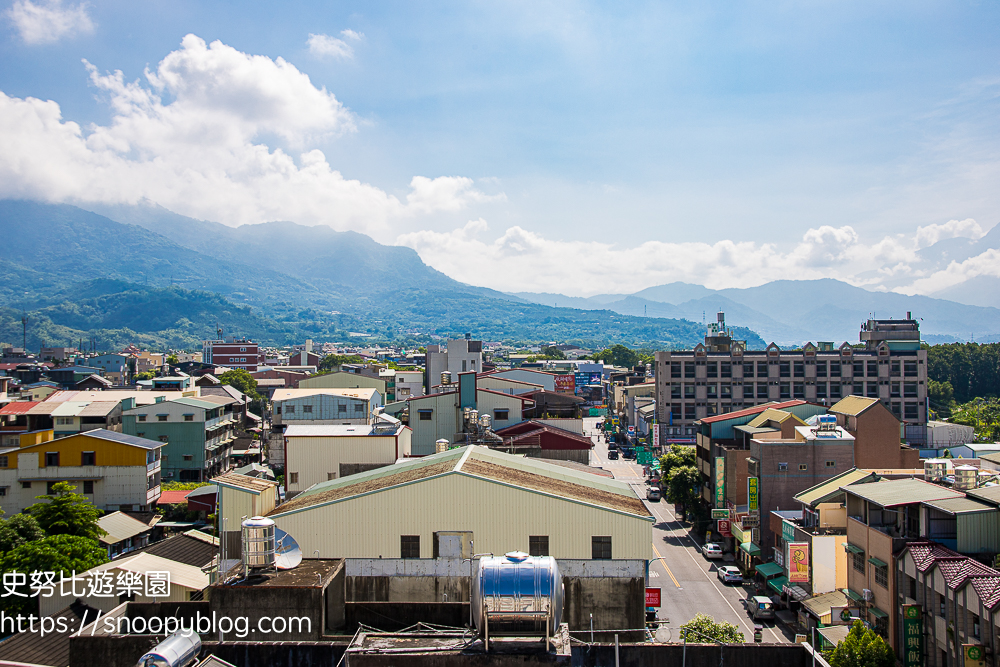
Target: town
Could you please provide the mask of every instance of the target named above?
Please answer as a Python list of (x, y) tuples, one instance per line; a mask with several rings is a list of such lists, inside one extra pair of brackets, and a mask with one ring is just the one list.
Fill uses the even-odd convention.
[[(769, 644), (782, 661), (824, 660), (859, 623), (903, 664), (961, 665), (970, 646), (994, 650), (1000, 594), (1000, 443), (984, 443), (982, 428), (941, 419), (916, 318), (866, 321), (857, 341), (755, 349), (735, 338), (721, 311), (694, 349), (638, 354), (622, 346), (598, 351), (554, 343), (522, 348), (465, 337), (416, 349), (306, 342), (281, 350), (222, 333), (197, 351), (82, 351), (76, 347), (4, 348), (0, 367), (0, 498), (5, 556), (2, 661), (41, 665), (126, 665), (182, 642), (224, 664), (267, 665), (280, 645), (302, 663), (378, 664), (383, 651), (430, 659), (478, 646), (543, 658), (551, 651), (574, 664), (603, 664), (609, 649), (649, 665), (676, 659), (676, 646), (698, 664), (716, 659), (710, 645)], [(513, 608), (489, 582), (506, 569), (527, 582)], [(175, 637), (163, 628), (218, 616), (243, 621)], [(15, 619), (35, 619), (47, 632), (33, 632)], [(165, 648), (155, 647), (157, 635), (171, 635)], [(169, 583), (157, 590), (151, 572)]]

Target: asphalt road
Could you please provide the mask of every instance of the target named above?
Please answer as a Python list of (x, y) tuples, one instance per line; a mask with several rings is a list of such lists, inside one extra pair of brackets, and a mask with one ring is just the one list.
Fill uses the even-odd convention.
[[(724, 584), (717, 577), (716, 566), (726, 561), (710, 561), (704, 558), (700, 550), (700, 543), (689, 534), (688, 526), (677, 521), (672, 506), (664, 500), (659, 502), (645, 502), (656, 520), (651, 531), (651, 560), (647, 586), (661, 588), (661, 607), (658, 614), (659, 621), (669, 620), (657, 635), (659, 641), (675, 641), (678, 637), (678, 628), (700, 612), (711, 616), (718, 621), (725, 621), (736, 624), (742, 630), (747, 641), (753, 641), (753, 623), (740, 602), (747, 596), (742, 586)], [(629, 460), (607, 461), (607, 447), (593, 431), (598, 419), (587, 419), (584, 424), (586, 432), (596, 442), (592, 463), (612, 472), (615, 478), (630, 483), (641, 498), (645, 499), (647, 487), (642, 474), (642, 467)], [(765, 622), (763, 642), (793, 642), (794, 637), (785, 633), (783, 626), (771, 622)]]

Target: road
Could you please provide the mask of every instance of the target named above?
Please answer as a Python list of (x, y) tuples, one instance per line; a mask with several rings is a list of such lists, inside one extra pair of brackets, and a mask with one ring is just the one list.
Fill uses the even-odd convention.
[[(687, 526), (679, 523), (667, 501), (645, 502), (656, 520), (651, 531), (651, 557), (648, 586), (661, 588), (661, 606), (658, 616), (661, 621), (670, 620), (656, 638), (662, 641), (677, 641), (678, 628), (700, 612), (711, 616), (718, 621), (726, 621), (737, 625), (749, 642), (753, 639), (753, 622), (743, 609), (741, 601), (747, 595), (742, 587), (723, 584), (716, 575), (716, 561), (709, 561), (702, 556), (699, 543), (689, 534)], [(596, 419), (587, 419), (584, 423), (585, 432), (595, 441), (592, 463), (610, 471), (615, 478), (631, 484), (641, 499), (646, 499), (646, 487), (642, 467), (628, 460), (607, 461), (607, 447), (595, 433)], [(767, 642), (792, 642), (794, 637), (785, 633), (783, 626), (769, 622), (765, 624), (763, 640)]]

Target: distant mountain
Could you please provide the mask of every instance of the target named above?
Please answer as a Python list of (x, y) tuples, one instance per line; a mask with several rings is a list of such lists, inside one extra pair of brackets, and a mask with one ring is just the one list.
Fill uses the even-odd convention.
[[(701, 286), (677, 283), (653, 287), (612, 302), (593, 303), (584, 298), (573, 301), (575, 306), (607, 309), (626, 314), (714, 321), (717, 310), (725, 311), (727, 324), (747, 327), (757, 332), (766, 340), (785, 345), (811, 341), (858, 342), (861, 323), (870, 317), (885, 318), (904, 318), (908, 311), (921, 320), (921, 331), (925, 338), (937, 342), (974, 339), (983, 342), (1000, 338), (1000, 309), (963, 304), (943, 299), (886, 292), (873, 292), (831, 279), (803, 281), (776, 281), (752, 288), (712, 290)], [(546, 294), (546, 302), (560, 302), (568, 297)]]
[[(460, 283), (425, 265), (412, 249), (382, 245), (363, 235), (281, 222), (231, 228), (215, 223), (195, 220), (149, 205), (104, 208), (119, 221), (72, 206), (0, 200), (0, 297), (0, 341), (17, 342), (21, 309), (30, 315), (29, 345), (99, 335), (104, 350), (117, 347), (121, 340), (190, 348), (220, 325), (228, 332), (250, 335), (266, 344), (285, 344), (309, 337), (319, 340), (349, 340), (353, 334), (367, 334), (366, 340), (402, 340), (425, 343), (470, 332), (483, 339), (533, 343), (553, 340), (597, 348), (615, 343), (651, 348), (691, 347), (703, 338), (704, 328), (695, 322), (669, 317), (640, 317), (602, 309), (559, 308)], [(749, 329), (744, 337), (760, 341)]]

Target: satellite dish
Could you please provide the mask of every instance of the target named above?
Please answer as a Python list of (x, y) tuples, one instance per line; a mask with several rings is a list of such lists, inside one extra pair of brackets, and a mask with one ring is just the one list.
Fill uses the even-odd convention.
[(277, 569), (282, 570), (289, 570), (294, 568), (300, 564), (302, 559), (302, 553), (299, 546), (292, 536), (279, 528), (275, 528), (275, 564)]

